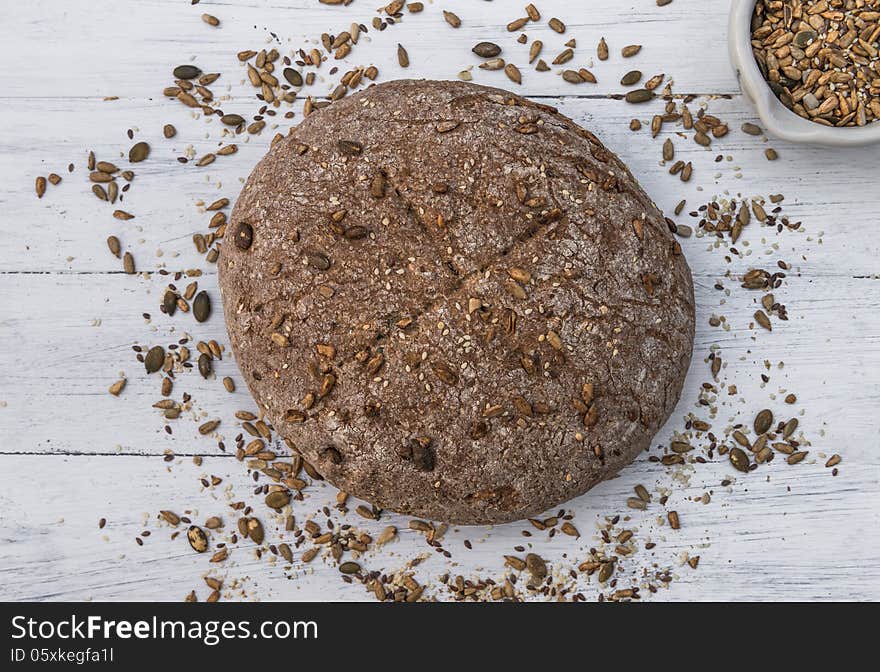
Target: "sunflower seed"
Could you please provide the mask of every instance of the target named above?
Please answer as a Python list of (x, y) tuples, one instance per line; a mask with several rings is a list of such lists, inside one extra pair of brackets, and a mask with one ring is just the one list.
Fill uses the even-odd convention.
[(461, 25), (461, 19), (457, 15), (452, 12), (446, 11), (444, 10), (442, 13), (445, 21), (454, 28), (459, 28)]
[(549, 27), (554, 31), (560, 34), (564, 34), (566, 30), (566, 26), (560, 19), (553, 17), (548, 22)]
[(112, 254), (119, 259), (121, 247), (119, 239), (115, 236), (112, 235), (107, 238), (107, 245)]
[(520, 71), (514, 64), (508, 63), (504, 68), (504, 72), (510, 80), (520, 85), (522, 81)]

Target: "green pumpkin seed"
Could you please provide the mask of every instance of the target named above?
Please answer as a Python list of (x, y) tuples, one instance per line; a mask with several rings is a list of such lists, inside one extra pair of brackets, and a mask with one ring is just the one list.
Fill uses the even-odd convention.
[(729, 456), (730, 463), (739, 471), (745, 473), (749, 473), (749, 459), (746, 453), (740, 448), (734, 447), (730, 449)]
[(308, 264), (314, 268), (321, 271), (325, 271), (329, 269), (331, 265), (331, 263), (328, 257), (322, 253), (318, 252), (312, 252), (307, 257)]
[(252, 541), (258, 545), (262, 544), (264, 537), (264, 529), (260, 521), (255, 518), (249, 518), (246, 523), (248, 535)]
[(282, 73), (284, 77), (292, 86), (297, 87), (301, 87), (303, 84), (303, 80), (302, 76), (300, 72), (292, 68), (289, 67), (284, 69)]
[(267, 506), (274, 509), (278, 509), (282, 508), (288, 504), (290, 500), (290, 494), (285, 491), (276, 491), (268, 494), (265, 499), (265, 502)]
[(129, 150), (129, 161), (133, 163), (141, 162), (149, 156), (150, 150), (150, 146), (145, 142), (138, 142)]
[(633, 70), (626, 73), (621, 79), (620, 83), (624, 86), (630, 86), (634, 85), (640, 81), (642, 77), (642, 72), (637, 70)]
[(211, 374), (213, 370), (213, 366), (211, 357), (204, 353), (199, 356), (198, 361), (198, 369), (203, 378), (207, 379)]
[(190, 80), (200, 76), (203, 72), (198, 67), (191, 65), (179, 65), (173, 69), (173, 75), (175, 79)]
[(165, 358), (165, 352), (162, 346), (157, 345), (150, 348), (144, 360), (145, 369), (148, 374), (156, 372), (163, 366)]
[(207, 292), (201, 291), (196, 296), (193, 302), (193, 315), (198, 322), (204, 322), (209, 318), (211, 311), (211, 303)]
[(533, 579), (540, 580), (546, 577), (548, 572), (546, 562), (539, 555), (532, 553), (528, 553), (525, 559), (526, 568), (532, 576)]
[(472, 52), (478, 56), (484, 58), (490, 58), (498, 56), (502, 51), (501, 47), (494, 43), (490, 42), (480, 42), (472, 48)]
[(233, 239), (236, 247), (244, 251), (248, 250), (252, 244), (253, 240), (253, 228), (248, 222), (241, 222), (238, 225)]
[(361, 566), (357, 563), (352, 561), (348, 561), (339, 565), (339, 571), (344, 574), (355, 574), (361, 571)]
[(773, 414), (771, 410), (767, 409), (763, 409), (756, 416), (753, 424), (756, 434), (763, 435), (769, 431), (773, 422)]
[(173, 316), (177, 308), (177, 295), (170, 289), (165, 292), (163, 299), (163, 308), (165, 313), (170, 316)]
[(638, 89), (628, 92), (625, 96), (626, 102), (633, 104), (644, 103), (654, 99), (654, 93), (646, 89)]

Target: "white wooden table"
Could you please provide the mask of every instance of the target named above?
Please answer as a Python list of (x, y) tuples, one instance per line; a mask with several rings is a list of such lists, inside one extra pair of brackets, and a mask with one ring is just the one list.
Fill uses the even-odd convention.
[[(296, 555), (293, 571), (255, 555), (253, 545), (239, 544), (225, 565), (211, 566), (155, 520), (160, 508), (234, 521), (227, 502), (241, 499), (255, 505), (274, 542), (281, 539), (244, 466), (197, 432), (193, 419), (179, 419), (170, 437), (150, 404), (158, 398), (157, 384), (133, 358), (133, 343), (170, 342), (176, 333), (226, 342), (214, 272), (193, 249), (191, 235), (208, 224), (195, 202), (236, 196), (242, 180), (266, 149), (274, 130), (240, 144), (240, 152), (201, 169), (175, 161), (191, 143), (199, 156), (217, 145), (220, 127), (161, 95), (175, 65), (192, 61), (205, 70), (225, 73), (211, 88), (231, 98), (222, 107), (247, 115), (257, 109), (235, 52), (275, 45), (283, 54), (356, 21), (368, 24), (381, 0), (331, 8), (312, 0), (139, 1), (35, 0), (7, 4), (0, 27), (0, 465), (0, 600), (179, 600), (193, 588), (205, 599), (204, 573), (226, 577), (226, 599), (368, 599), (363, 589), (340, 582), (338, 570), (317, 558), (305, 569)], [(654, 444), (665, 446), (695, 404), (711, 345), (722, 349), (726, 381), (737, 385), (713, 423), (748, 422), (765, 405), (784, 413), (780, 388), (797, 393), (802, 431), (813, 442), (806, 462), (790, 467), (780, 459), (743, 478), (722, 457), (677, 477), (645, 456), (616, 478), (569, 504), (582, 538), (533, 536), (534, 549), (560, 566), (582, 558), (603, 515), (631, 514), (641, 542), (655, 540), (654, 562), (675, 568), (676, 580), (652, 599), (880, 599), (880, 275), (880, 156), (877, 148), (843, 151), (795, 146), (745, 135), (738, 128), (754, 118), (727, 63), (725, 0), (678, 0), (660, 9), (653, 0), (539, 1), (545, 20), (527, 30), (553, 56), (571, 36), (578, 40), (576, 64), (591, 67), (600, 83), (573, 88), (552, 73), (534, 73), (505, 24), (524, 14), (522, 1), (443, 0), (381, 33), (371, 30), (346, 63), (379, 66), (381, 80), (403, 76), (449, 78), (478, 61), (469, 48), (482, 39), (498, 40), (525, 75), (517, 88), (500, 73), (473, 69), (474, 81), (516, 89), (552, 105), (592, 130), (629, 164), (646, 189), (668, 213), (684, 197), (690, 210), (713, 196), (786, 194), (785, 211), (803, 222), (803, 231), (749, 236), (751, 257), (728, 263), (707, 237), (682, 241), (695, 278), (698, 321), (694, 360), (681, 404)], [(606, 95), (620, 93), (619, 77), (632, 67), (673, 77), (676, 92), (729, 97), (711, 101), (711, 112), (730, 122), (731, 134), (708, 150), (676, 137), (678, 156), (694, 163), (694, 180), (684, 185), (659, 165), (661, 141), (678, 131), (669, 125), (657, 139), (627, 130), (632, 115), (648, 121), (662, 103), (637, 109)], [(500, 576), (503, 555), (525, 541), (522, 523), (493, 528), (450, 530), (445, 540), (452, 563), (432, 552), (421, 575)], [(198, 283), (215, 297), (215, 316), (205, 324), (161, 315), (158, 304), (168, 277), (125, 274), (104, 243), (115, 232), (144, 272), (208, 267)], [(124, 203), (137, 219), (121, 223), (88, 190), (86, 152), (126, 165), (129, 127), (154, 147)], [(741, 290), (733, 277), (756, 263), (772, 266), (779, 257), (795, 265), (778, 294), (791, 316), (769, 333), (751, 326), (757, 293)], [(240, 382), (235, 395), (193, 373), (180, 383), (207, 416), (222, 418), (228, 444), (237, 432), (234, 410), (254, 407), (229, 356), (216, 369)], [(391, 552), (364, 562), (368, 567), (394, 569), (428, 548), (402, 517), (387, 514), (372, 530), (395, 523), (403, 532)], [(631, 512), (624, 504), (637, 484), (666, 489), (683, 522), (678, 532), (657, 524), (663, 507)], [(301, 520), (336, 497), (330, 486), (313, 486), (294, 511)], [(34, 177), (55, 171), (65, 179), (38, 201), (34, 193)], [(313, 92), (324, 96), (335, 83), (325, 64)], [(456, 31), (442, 21), (440, 9), (456, 10), (464, 24)], [(396, 43), (408, 47), (412, 66), (405, 72), (396, 63)], [(595, 45), (605, 35), (613, 58), (594, 63)], [(633, 42), (645, 45), (640, 55), (625, 62), (618, 49)], [(555, 35), (546, 25), (552, 15), (568, 23), (566, 36)], [(122, 372), (129, 382), (119, 399), (106, 392)], [(819, 455), (844, 457), (835, 479)], [(713, 313), (728, 315), (729, 331), (707, 325)], [(212, 29), (199, 19), (204, 11), (220, 17), (222, 26)], [(200, 477), (222, 476), (222, 485), (204, 490)], [(702, 556), (697, 571), (681, 563), (685, 554)], [(161, 138), (165, 122), (179, 129), (173, 141)], [(594, 579), (581, 587), (591, 600), (599, 591)], [(645, 559), (622, 564), (634, 572), (647, 566)], [(778, 162), (763, 158), (768, 145), (779, 151)], [(153, 531), (141, 548), (134, 540), (144, 529)], [(692, 501), (711, 490), (710, 504)]]

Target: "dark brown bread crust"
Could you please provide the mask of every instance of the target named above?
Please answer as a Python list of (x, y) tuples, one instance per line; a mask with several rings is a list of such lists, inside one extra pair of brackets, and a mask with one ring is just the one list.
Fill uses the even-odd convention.
[(676, 405), (691, 356), (694, 325), (693, 292), (690, 270), (663, 217), (623, 164), (591, 134), (555, 111), (504, 91), (459, 82), (397, 81), (371, 87), (309, 116), (290, 137), (278, 142), (250, 175), (232, 214), (220, 260), (220, 283), (229, 334), (240, 369), (255, 399), (288, 443), (337, 487), (386, 509), (463, 524), (494, 523), (535, 515), (585, 491), (631, 462), (648, 444)]

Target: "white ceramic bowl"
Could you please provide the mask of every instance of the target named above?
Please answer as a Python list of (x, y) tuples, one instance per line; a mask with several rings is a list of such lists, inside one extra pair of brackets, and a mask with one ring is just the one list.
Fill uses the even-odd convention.
[(728, 41), (730, 57), (743, 92), (754, 104), (766, 131), (776, 137), (793, 142), (841, 147), (865, 145), (880, 142), (880, 121), (860, 127), (829, 127), (806, 120), (785, 107), (776, 97), (765, 81), (754, 57), (751, 45), (751, 19), (757, 0), (731, 0)]

